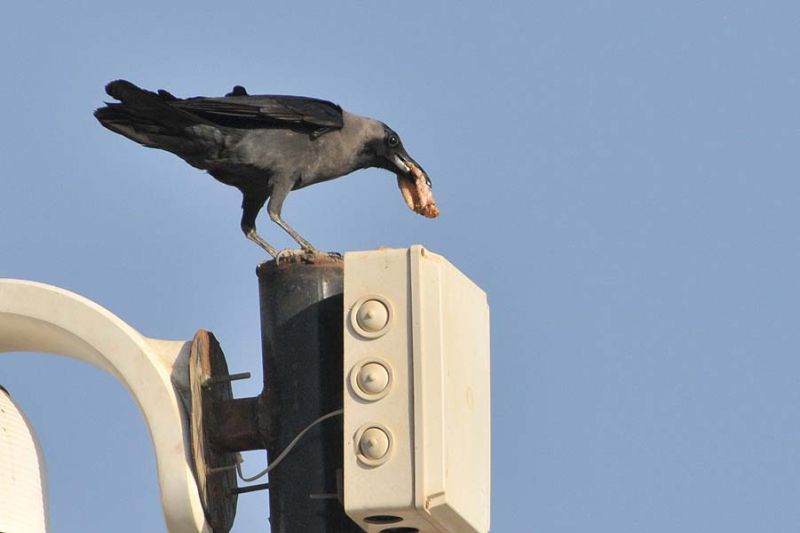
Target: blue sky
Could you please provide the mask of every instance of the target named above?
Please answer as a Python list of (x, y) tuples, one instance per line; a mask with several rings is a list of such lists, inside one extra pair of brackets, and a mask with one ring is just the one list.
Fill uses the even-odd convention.
[[(0, 276), (45, 281), (80, 293), (106, 306), (149, 337), (188, 339), (201, 326), (218, 334), (233, 372), (252, 371), (255, 378), (235, 386), (237, 396), (259, 392), (260, 347), (255, 266), (265, 255), (238, 230), (240, 194), (163, 152), (145, 149), (101, 128), (90, 114), (105, 98), (103, 84), (120, 77), (182, 96), (222, 94), (238, 83), (255, 93), (301, 94), (333, 100), (352, 112), (380, 118), (401, 134), (408, 150), (430, 173), (443, 216), (433, 222), (408, 212), (389, 172), (369, 170), (290, 194), (284, 208), (285, 219), (319, 248), (344, 251), (420, 243), (447, 257), (488, 292), (492, 308), (493, 532), (795, 532), (800, 518), (800, 363), (798, 223), (800, 138), (800, 6), (795, 2), (461, 2), (143, 2), (110, 4), (89, 2), (12, 2), (0, 18), (0, 99), (4, 102), (0, 140)], [(53, 532), (163, 531), (152, 450), (142, 417), (122, 386), (94, 367), (51, 356), (20, 354), (0, 357), (0, 378), (40, 433), (49, 467)], [(264, 493), (241, 496), (235, 531), (267, 531)], [(259, 228), (266, 240), (289, 247), (289, 238), (262, 216)]]

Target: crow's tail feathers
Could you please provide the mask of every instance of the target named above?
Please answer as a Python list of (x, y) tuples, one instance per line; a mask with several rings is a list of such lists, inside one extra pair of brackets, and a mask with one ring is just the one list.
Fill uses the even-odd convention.
[(160, 99), (156, 93), (142, 89), (129, 81), (120, 79), (108, 83), (105, 87), (106, 93), (116, 99), (123, 103), (131, 105), (148, 105)]
[(218, 126), (196, 115), (177, 108), (170, 103), (179, 100), (164, 90), (157, 93), (142, 89), (125, 80), (115, 80), (106, 85), (106, 92), (121, 103), (109, 103), (95, 111), (94, 115), (103, 126), (132, 140), (146, 146), (168, 150), (184, 158), (203, 148), (197, 144), (205, 144), (202, 139), (186, 129), (198, 126), (209, 126), (217, 130)]
[[(158, 94), (138, 87), (132, 83), (125, 80), (116, 80), (106, 85), (106, 93), (122, 103), (108, 103), (107, 107), (98, 109), (95, 115), (105, 125), (104, 119), (121, 119), (123, 115), (130, 119), (139, 119), (150, 124), (160, 124), (166, 127), (179, 128), (190, 126), (206, 122), (197, 116), (177, 108), (171, 104), (178, 99), (164, 90)], [(124, 113), (108, 112), (109, 109), (117, 111), (124, 111)]]

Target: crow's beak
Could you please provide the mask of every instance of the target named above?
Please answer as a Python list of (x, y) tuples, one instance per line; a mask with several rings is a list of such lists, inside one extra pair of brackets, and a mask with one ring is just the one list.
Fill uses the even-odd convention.
[(415, 212), (429, 218), (436, 218), (439, 214), (439, 210), (433, 197), (430, 180), (427, 174), (405, 151), (402, 147), (397, 147), (387, 158), (396, 170), (398, 186), (408, 207)]
[(412, 169), (415, 168), (419, 170), (423, 175), (426, 183), (428, 187), (432, 187), (431, 182), (426, 172), (422, 168), (402, 147), (397, 147), (388, 157), (389, 160), (394, 167), (399, 178), (405, 179), (413, 183), (416, 179), (412, 174)]

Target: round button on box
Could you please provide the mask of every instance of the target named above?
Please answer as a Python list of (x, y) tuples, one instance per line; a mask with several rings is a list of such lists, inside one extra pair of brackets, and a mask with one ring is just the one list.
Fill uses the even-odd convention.
[(370, 427), (362, 433), (359, 443), (359, 449), (361, 454), (365, 457), (371, 460), (380, 460), (388, 453), (390, 444), (389, 437), (382, 429), (375, 427)]
[(377, 332), (385, 328), (388, 323), (389, 317), (389, 311), (385, 304), (375, 299), (370, 299), (361, 304), (357, 310), (356, 317), (358, 324), (361, 328), (371, 333)]
[(386, 396), (391, 389), (393, 377), (391, 366), (386, 361), (376, 358), (367, 358), (354, 365), (350, 372), (350, 384), (353, 392), (362, 399), (369, 401), (376, 401)]
[(363, 426), (356, 432), (354, 440), (355, 452), (358, 460), (365, 465), (375, 467), (379, 466), (390, 459), (393, 447), (393, 438), (391, 432), (386, 426), (376, 423), (368, 423)]
[(381, 393), (388, 386), (389, 380), (389, 374), (386, 368), (379, 363), (371, 362), (364, 365), (359, 371), (356, 376), (357, 385), (365, 393), (373, 395)]
[(350, 324), (357, 334), (365, 338), (372, 339), (380, 337), (383, 335), (391, 328), (393, 316), (392, 306), (388, 299), (380, 295), (370, 294), (363, 297), (356, 301), (351, 310), (350, 315)]

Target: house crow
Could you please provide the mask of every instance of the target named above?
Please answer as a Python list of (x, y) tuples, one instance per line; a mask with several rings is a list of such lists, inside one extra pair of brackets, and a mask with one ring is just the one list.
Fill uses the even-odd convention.
[(287, 224), (281, 216), (283, 202), (290, 191), (339, 177), (361, 168), (378, 167), (395, 173), (404, 198), (411, 209), (427, 217), (436, 217), (439, 212), (432, 195), (428, 176), (406, 151), (397, 133), (380, 121), (350, 113), (327, 101), (299, 96), (249, 95), (243, 87), (237, 85), (225, 97), (206, 97), (178, 98), (166, 91), (150, 92), (124, 80), (117, 80), (106, 85), (106, 93), (120, 102), (109, 103), (95, 111), (95, 116), (103, 126), (145, 146), (171, 151), (194, 167), (205, 170), (218, 181), (238, 188), (243, 194), (241, 228), (247, 238), (257, 243), (272, 256), (277, 256), (278, 251), (256, 233), (256, 216), (268, 199), (267, 210), (271, 219), (285, 230), (305, 251), (315, 251), (311, 244)]

